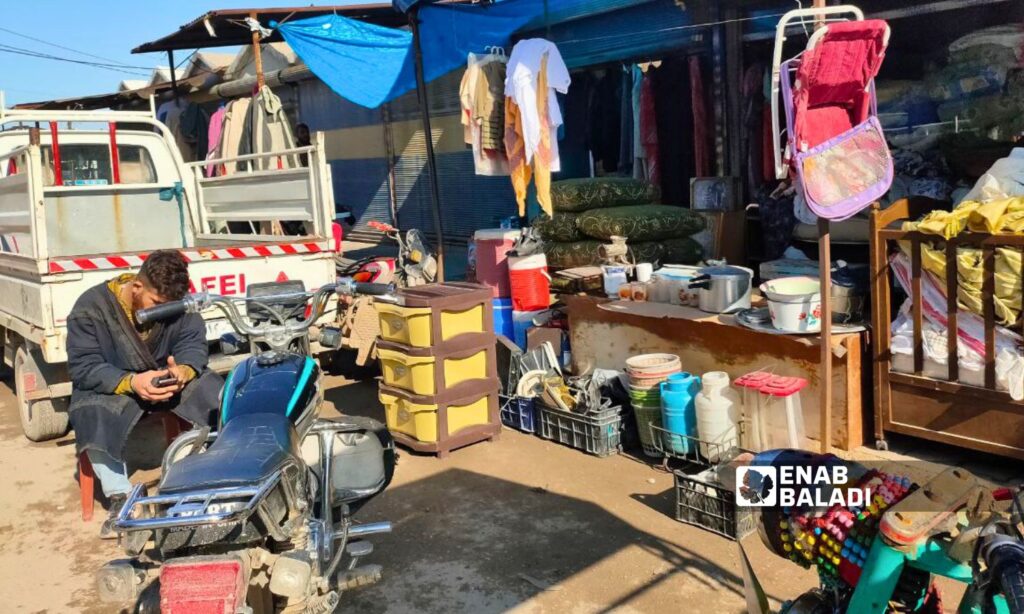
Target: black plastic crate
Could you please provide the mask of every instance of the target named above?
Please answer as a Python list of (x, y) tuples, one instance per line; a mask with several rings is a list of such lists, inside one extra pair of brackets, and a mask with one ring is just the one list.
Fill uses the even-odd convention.
[(538, 424), (538, 434), (543, 438), (555, 441), (600, 457), (609, 456), (621, 452), (621, 436), (622, 426), (621, 407), (613, 407), (597, 413), (587, 414), (572, 413), (548, 406), (538, 400), (535, 405), (536, 416)]
[(741, 539), (756, 529), (757, 517), (751, 508), (737, 507), (734, 492), (729, 490), (718, 481), (715, 469), (707, 469), (698, 473), (689, 474), (675, 470), (676, 509), (676, 519), (682, 522), (697, 526), (734, 540)]
[(503, 424), (520, 431), (528, 433), (534, 433), (536, 429), (536, 422), (535, 399), (516, 396), (509, 397), (501, 396), (502, 404), (500, 410), (500, 419)]

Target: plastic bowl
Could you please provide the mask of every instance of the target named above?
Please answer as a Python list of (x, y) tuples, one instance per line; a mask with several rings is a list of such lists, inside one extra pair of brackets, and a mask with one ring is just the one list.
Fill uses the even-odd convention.
[(769, 301), (785, 302), (789, 303), (804, 300), (820, 300), (821, 285), (819, 278), (807, 276), (781, 278), (764, 282), (760, 287), (761, 292), (766, 296)]

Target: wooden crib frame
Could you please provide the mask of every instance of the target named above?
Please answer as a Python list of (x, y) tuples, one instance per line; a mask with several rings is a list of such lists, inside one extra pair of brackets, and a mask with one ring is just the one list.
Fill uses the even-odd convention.
[[(874, 407), (876, 446), (886, 450), (885, 432), (899, 433), (1024, 460), (1024, 402), (1013, 401), (1008, 394), (996, 389), (995, 358), (995, 249), (1005, 247), (1024, 249), (1024, 235), (991, 235), (966, 231), (944, 244), (948, 265), (945, 282), (949, 331), (957, 330), (957, 279), (956, 246), (980, 247), (983, 254), (983, 317), (985, 328), (984, 387), (958, 383), (957, 334), (948, 335), (948, 378), (944, 380), (924, 376), (924, 353), (922, 343), (922, 269), (921, 242), (936, 242), (936, 236), (901, 230), (896, 223), (915, 219), (942, 204), (924, 197), (898, 201), (884, 211), (874, 204), (870, 217), (870, 258), (873, 335)], [(891, 328), (893, 306), (891, 298), (892, 276), (888, 260), (896, 241), (909, 241), (911, 245), (911, 276), (914, 331), (913, 374), (892, 371)]]

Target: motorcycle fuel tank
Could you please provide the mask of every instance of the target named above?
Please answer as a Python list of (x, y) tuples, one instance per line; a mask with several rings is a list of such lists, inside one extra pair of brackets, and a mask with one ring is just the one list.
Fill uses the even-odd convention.
[(293, 421), (297, 421), (303, 410), (315, 396), (320, 373), (316, 362), (308, 356), (288, 353), (265, 353), (245, 360), (232, 370), (224, 387), (220, 416), (221, 425), (239, 415), (258, 413), (282, 413)]

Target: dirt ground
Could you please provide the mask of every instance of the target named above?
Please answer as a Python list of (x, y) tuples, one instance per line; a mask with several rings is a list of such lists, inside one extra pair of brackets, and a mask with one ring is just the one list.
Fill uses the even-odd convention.
[[(672, 519), (675, 502), (672, 477), (626, 455), (599, 460), (574, 450), (505, 429), (499, 442), (479, 444), (459, 451), (444, 460), (402, 451), (394, 482), (387, 492), (361, 510), (360, 521), (391, 520), (395, 532), (372, 538), (377, 548), (368, 561), (384, 565), (385, 576), (381, 584), (343, 594), (341, 610), (371, 613), (526, 612), (745, 612), (737, 543)], [(81, 612), (89, 614), (118, 611), (98, 603), (93, 585), (94, 570), (121, 555), (114, 542), (96, 538), (104, 512), (99, 506), (91, 524), (81, 520), (72, 435), (55, 442), (32, 444), (21, 435), (8, 375), (0, 387), (0, 598), (3, 612)], [(771, 555), (753, 534), (743, 543), (774, 607), (814, 585), (814, 575)], [(357, 383), (330, 377), (327, 410), (382, 418), (373, 380)], [(163, 441), (159, 423), (143, 423), (135, 433), (133, 481), (155, 480)]]

